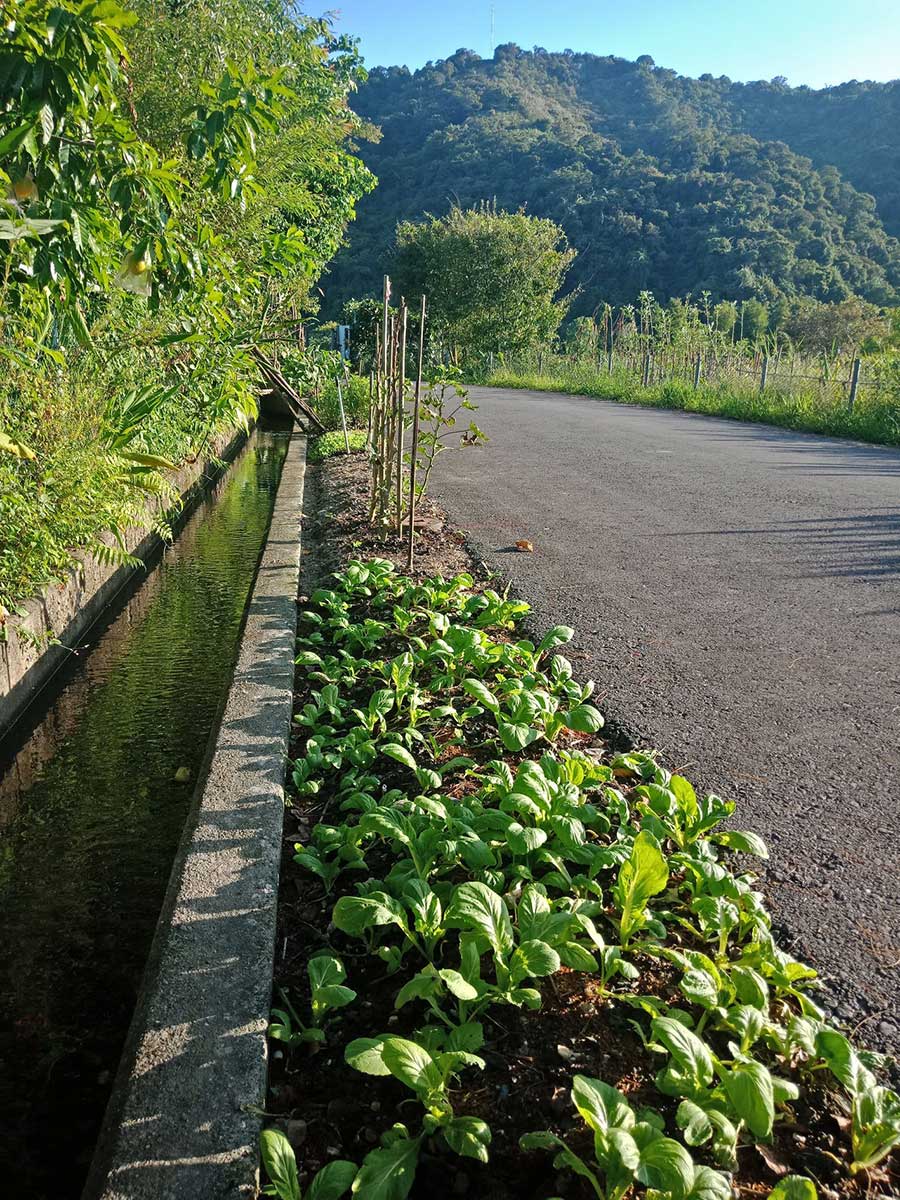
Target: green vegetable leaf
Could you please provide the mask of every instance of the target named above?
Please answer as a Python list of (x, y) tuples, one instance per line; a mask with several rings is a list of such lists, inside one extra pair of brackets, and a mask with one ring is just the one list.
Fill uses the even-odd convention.
[(755, 1136), (767, 1141), (771, 1135), (774, 1119), (774, 1099), (772, 1079), (768, 1070), (763, 1064), (754, 1061), (740, 1064), (724, 1074), (723, 1083), (731, 1105)]
[(808, 1178), (797, 1175), (789, 1175), (780, 1180), (769, 1194), (769, 1200), (817, 1200), (817, 1190), (813, 1182)]
[(634, 929), (640, 927), (648, 900), (665, 889), (668, 882), (668, 867), (655, 837), (645, 830), (636, 836), (630, 857), (622, 863), (614, 890), (615, 898), (621, 909), (621, 927), (623, 938), (627, 938)]
[(460, 885), (455, 891), (446, 913), (446, 923), (448, 927), (476, 930), (484, 935), (493, 949), (504, 956), (513, 949), (513, 933), (509, 914), (501, 896), (483, 883), (473, 882)]
[(345, 1160), (337, 1160), (328, 1164), (319, 1171), (313, 1179), (306, 1194), (305, 1200), (338, 1200), (351, 1188), (359, 1169), (355, 1163)]
[(829, 1068), (836, 1077), (852, 1095), (874, 1088), (876, 1081), (874, 1075), (863, 1064), (846, 1037), (834, 1029), (822, 1028), (815, 1035), (815, 1053), (824, 1059)]
[(507, 828), (507, 843), (513, 854), (522, 855), (530, 853), (540, 848), (547, 840), (547, 835), (545, 831), (534, 826), (523, 826), (517, 822), (512, 822)]
[(465, 678), (462, 683), (463, 689), (486, 709), (494, 713), (498, 713), (500, 705), (496, 697), (481, 680), (474, 678)]
[(691, 1146), (698, 1146), (703, 1144), (711, 1138), (714, 1131), (712, 1122), (706, 1112), (700, 1105), (689, 1099), (684, 1099), (679, 1105), (676, 1115), (676, 1124), (683, 1131), (686, 1143)]
[(682, 993), (688, 1001), (706, 1009), (713, 1009), (718, 1003), (719, 991), (716, 981), (708, 971), (697, 968), (688, 971), (681, 980), (679, 986)]
[(561, 962), (572, 970), (583, 972), (597, 972), (600, 968), (594, 955), (578, 943), (569, 941), (556, 946)]
[(288, 1138), (279, 1130), (270, 1128), (262, 1131), (260, 1135), (260, 1152), (266, 1172), (280, 1200), (301, 1200), (301, 1195), (295, 1155)]
[(769, 858), (767, 846), (761, 837), (751, 831), (734, 831), (728, 830), (716, 835), (714, 840), (731, 850), (737, 852), (750, 854), (765, 860)]
[(417, 1043), (404, 1038), (389, 1036), (384, 1039), (381, 1053), (383, 1062), (392, 1075), (416, 1092), (427, 1094), (441, 1089), (443, 1082), (440, 1071), (429, 1053)]
[(372, 926), (396, 924), (402, 927), (406, 925), (406, 914), (401, 905), (386, 893), (379, 892), (365, 897), (345, 896), (338, 900), (333, 911), (332, 918), (335, 926), (351, 936), (359, 936)]
[(595, 1131), (606, 1132), (613, 1127), (631, 1128), (636, 1120), (633, 1111), (622, 1093), (617, 1089), (601, 1080), (581, 1075), (575, 1075), (571, 1094), (572, 1100), (585, 1122)]
[(545, 942), (533, 939), (521, 943), (510, 958), (510, 968), (513, 979), (516, 983), (527, 977), (540, 977), (554, 974), (560, 967), (560, 959), (558, 953)]
[(705, 1165), (695, 1167), (693, 1184), (687, 1200), (733, 1200), (733, 1191), (728, 1178), (723, 1174)]
[(658, 1017), (651, 1022), (651, 1033), (653, 1040), (662, 1044), (672, 1057), (679, 1069), (690, 1077), (699, 1087), (706, 1087), (712, 1082), (714, 1070), (713, 1061), (708, 1047), (695, 1033), (680, 1022), (671, 1017)]
[(566, 726), (570, 729), (585, 733), (595, 733), (603, 727), (604, 719), (598, 710), (590, 705), (582, 704), (565, 713), (563, 718)]
[(540, 735), (539, 731), (525, 723), (517, 722), (509, 722), (498, 718), (498, 732), (501, 740), (506, 749), (511, 752), (520, 751), (537, 739)]
[(482, 1120), (473, 1116), (454, 1117), (448, 1124), (444, 1126), (442, 1131), (448, 1143), (457, 1154), (484, 1162), (488, 1161), (488, 1147), (491, 1141), (491, 1132), (489, 1126)]
[(478, 990), (457, 971), (445, 968), (438, 972), (440, 978), (445, 984), (450, 992), (459, 999), (466, 1001), (472, 1001), (478, 998)]
[(307, 966), (308, 973), (312, 987), (317, 989), (336, 984), (341, 984), (347, 976), (342, 963), (336, 956), (328, 954), (320, 954), (310, 959)]
[(636, 1174), (639, 1181), (650, 1187), (664, 1192), (673, 1200), (684, 1200), (693, 1187), (695, 1171), (691, 1156), (679, 1143), (667, 1137), (656, 1137), (642, 1147)]
[(388, 1146), (369, 1151), (352, 1186), (353, 1195), (362, 1195), (362, 1200), (405, 1200), (413, 1183), (422, 1138), (398, 1138)]
[(381, 753), (408, 767), (414, 771), (417, 769), (417, 762), (411, 753), (404, 747), (396, 743), (387, 743), (380, 746)]
[(384, 1037), (376, 1038), (360, 1038), (352, 1041), (345, 1047), (345, 1061), (357, 1070), (363, 1073), (379, 1076), (387, 1076), (391, 1074), (391, 1070), (384, 1061)]
[(574, 636), (574, 629), (563, 625), (557, 625), (552, 628), (546, 633), (537, 646), (537, 652), (542, 653), (555, 647), (570, 642)]

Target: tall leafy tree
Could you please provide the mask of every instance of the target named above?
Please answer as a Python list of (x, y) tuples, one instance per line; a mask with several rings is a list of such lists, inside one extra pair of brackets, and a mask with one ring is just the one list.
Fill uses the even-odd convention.
[(465, 210), (455, 205), (445, 217), (399, 224), (393, 266), (397, 287), (409, 297), (428, 295), (431, 320), (456, 357), (464, 352), (486, 353), (498, 349), (521, 350), (552, 339), (565, 313), (568, 302), (556, 298), (576, 252), (569, 248), (562, 230), (551, 220), (529, 216), (523, 210), (509, 213), (487, 203)]
[(0, 607), (66, 565), (68, 545), (91, 544), (104, 526), (121, 527), (137, 516), (134, 487), (164, 493), (166, 464), (198, 450), (213, 432), (245, 420), (255, 412), (257, 381), (251, 346), (283, 338), (301, 312), (315, 308), (316, 279), (341, 243), (357, 201), (375, 182), (353, 149), (365, 128), (346, 101), (364, 75), (352, 40), (335, 36), (327, 21), (304, 16), (284, 0), (7, 0), (0, 36), (0, 413)]

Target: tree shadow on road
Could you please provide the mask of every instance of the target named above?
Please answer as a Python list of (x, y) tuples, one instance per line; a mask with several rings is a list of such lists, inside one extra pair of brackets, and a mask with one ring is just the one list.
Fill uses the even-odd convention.
[[(900, 578), (900, 507), (852, 515), (798, 520), (786, 520), (758, 526), (668, 532), (658, 536), (679, 538), (777, 536), (792, 539), (797, 549), (798, 578), (835, 577), (855, 577), (873, 580)], [(803, 571), (802, 566), (811, 560), (811, 570)], [(880, 611), (887, 613), (898, 610), (888, 608)]]

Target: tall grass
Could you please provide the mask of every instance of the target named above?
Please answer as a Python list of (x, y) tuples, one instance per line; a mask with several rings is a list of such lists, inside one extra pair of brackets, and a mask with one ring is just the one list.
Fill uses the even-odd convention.
[(900, 397), (890, 394), (878, 396), (861, 392), (851, 412), (845, 401), (825, 399), (819, 390), (785, 392), (774, 388), (761, 392), (755, 383), (702, 384), (695, 390), (691, 383), (676, 378), (645, 386), (628, 370), (615, 370), (610, 374), (599, 371), (595, 364), (552, 359), (540, 370), (503, 367), (488, 373), (482, 381), (490, 386), (584, 395), (622, 403), (695, 412), (731, 419), (764, 423), (785, 428), (849, 438), (885, 445), (900, 445)]

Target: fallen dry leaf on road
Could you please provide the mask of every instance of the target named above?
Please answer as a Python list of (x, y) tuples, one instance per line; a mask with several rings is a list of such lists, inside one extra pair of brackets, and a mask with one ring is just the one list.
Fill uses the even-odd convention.
[(515, 542), (515, 546), (518, 551), (531, 553), (534, 552), (534, 545), (529, 541), (524, 539), (520, 539)]

